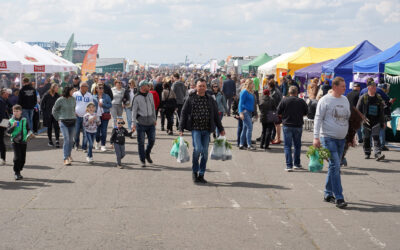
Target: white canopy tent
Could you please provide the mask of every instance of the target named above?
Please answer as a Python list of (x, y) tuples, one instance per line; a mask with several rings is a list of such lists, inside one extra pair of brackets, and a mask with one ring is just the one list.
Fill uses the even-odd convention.
[(261, 75), (263, 79), (266, 75), (277, 73), (276, 72), (276, 67), (279, 62), (283, 61), (288, 58), (296, 52), (287, 52), (289, 53), (285, 53), (277, 57), (258, 67), (258, 75)]
[(18, 53), (20, 57), (22, 57), (32, 63), (28, 63), (30, 64), (23, 63), (23, 73), (53, 73), (58, 72), (58, 66), (47, 56), (43, 54), (36, 51), (33, 47), (26, 43), (21, 41), (17, 41), (12, 45), (16, 48), (14, 51)]
[(21, 63), (19, 59), (9, 48), (12, 44), (6, 44), (9, 42), (2, 40), (0, 40), (0, 72), (8, 73), (17, 72), (21, 72), (22, 68), (22, 67)]
[(37, 51), (37, 52), (49, 57), (51, 61), (52, 61), (58, 65), (58, 69), (57, 72), (65, 72), (74, 71), (76, 72), (78, 67), (76, 65), (69, 61), (61, 57), (60, 57), (49, 51), (44, 49), (41, 47), (37, 45), (33, 45), (32, 48)]

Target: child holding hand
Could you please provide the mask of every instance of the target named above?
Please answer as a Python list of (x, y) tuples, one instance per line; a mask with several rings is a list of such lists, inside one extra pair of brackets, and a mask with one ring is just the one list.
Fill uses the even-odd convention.
[(96, 107), (94, 103), (90, 102), (89, 104), (88, 102), (86, 109), (86, 113), (83, 117), (83, 125), (86, 132), (86, 137), (89, 144), (88, 147), (87, 153), (87, 157), (86, 158), (88, 163), (93, 163), (93, 155), (92, 151), (95, 138), (97, 132), (97, 128), (101, 123), (100, 119), (96, 112)]
[(117, 158), (117, 167), (121, 169), (123, 168), (121, 161), (124, 157), (125, 155), (125, 137), (128, 136), (130, 137), (132, 134), (132, 132), (128, 132), (123, 126), (125, 123), (122, 117), (118, 117), (116, 120), (117, 120), (117, 127), (112, 130), (112, 132), (110, 142), (113, 147), (114, 147), (116, 156)]

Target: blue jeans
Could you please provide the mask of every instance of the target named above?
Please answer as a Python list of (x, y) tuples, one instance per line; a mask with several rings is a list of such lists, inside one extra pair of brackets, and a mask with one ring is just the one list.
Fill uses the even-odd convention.
[[(222, 112), (218, 114), (218, 116), (221, 122), (222, 122), (223, 117), (223, 113)], [(217, 127), (216, 128), (216, 136), (219, 137), (220, 135), (220, 133)]]
[(343, 199), (340, 171), (340, 162), (343, 154), (345, 143), (345, 139), (335, 139), (327, 137), (323, 137), (319, 140), (321, 140), (322, 145), (330, 151), (331, 155), (329, 162), (329, 166), (326, 180), (325, 191), (325, 197), (329, 196), (333, 196), (337, 199)]
[(101, 146), (105, 146), (106, 142), (107, 134), (107, 129), (109, 121), (110, 120), (101, 120), (101, 124), (98, 126), (96, 136), (96, 142), (100, 142), (101, 139)]
[(79, 146), (80, 138), (80, 130), (82, 130), (83, 136), (82, 149), (85, 150), (86, 150), (87, 147), (86, 134), (85, 130), (83, 126), (83, 117), (77, 117), (75, 127), (76, 131), (75, 132), (75, 146), (77, 147)]
[(33, 119), (34, 109), (22, 109), (22, 117), (23, 117), (27, 119), (28, 125), (30, 130), (33, 130)]
[[(155, 143), (155, 126), (153, 125), (146, 126), (144, 125), (137, 124), (136, 128), (137, 130), (137, 134), (138, 148), (140, 161), (143, 163), (145, 162), (146, 155), (150, 155), (152, 149)], [(148, 139), (148, 145), (147, 143), (146, 151), (144, 146), (145, 142), (145, 138), (146, 134)]]
[[(237, 146), (240, 146), (240, 139), (243, 128), (243, 122), (239, 117), (238, 121), (237, 136)], [(247, 143), (246, 144), (247, 146)]]
[(87, 141), (88, 143), (88, 149), (87, 156), (89, 157), (93, 157), (93, 155), (92, 151), (95, 138), (96, 134), (96, 133), (85, 132)]
[[(286, 162), (286, 166), (289, 170), (290, 169), (294, 166), (300, 166), (301, 143), (302, 131), (302, 127), (291, 127), (283, 126), (284, 142), (284, 149)], [(292, 158), (292, 143), (294, 146), (294, 155)], [(294, 157), (294, 161), (293, 163), (293, 159)]]
[(252, 120), (252, 116), (251, 112), (245, 111), (242, 113), (244, 114), (243, 127), (242, 132), (240, 138), (240, 145), (248, 144), (247, 145), (249, 148), (251, 145), (251, 140), (253, 127)]
[[(206, 166), (208, 157), (208, 150), (210, 139), (210, 132), (206, 130), (193, 130), (192, 132), (193, 152), (192, 167), (193, 173), (199, 173), (199, 175), (204, 175), (206, 170)], [(199, 163), (199, 159), (201, 155), (200, 165)]]
[(357, 132), (358, 140), (362, 140), (363, 138), (362, 132), (361, 128), (357, 130)]
[(385, 128), (381, 128), (379, 136), (381, 147), (384, 147), (386, 143)]
[(126, 116), (127, 117), (128, 131), (132, 130), (131, 129), (132, 123), (132, 109), (130, 108), (125, 108)]
[(71, 152), (73, 145), (73, 140), (75, 132), (75, 126), (69, 127), (65, 126), (61, 121), (59, 122), (61, 133), (62, 131), (63, 137), (63, 148), (64, 160), (71, 156)]

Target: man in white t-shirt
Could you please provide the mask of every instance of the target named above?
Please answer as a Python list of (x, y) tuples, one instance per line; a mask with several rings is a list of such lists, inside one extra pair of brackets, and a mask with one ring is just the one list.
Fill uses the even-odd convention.
[(329, 202), (336, 202), (336, 206), (339, 208), (343, 208), (347, 206), (342, 193), (343, 192), (341, 183), (340, 170), (340, 166), (345, 144), (345, 138), (348, 131), (350, 114), (350, 105), (348, 100), (344, 95), (346, 88), (345, 80), (341, 77), (336, 77), (332, 82), (332, 93), (326, 95), (319, 100), (314, 121), (314, 140), (313, 145), (316, 147), (320, 147), (322, 142), (323, 147), (327, 148), (331, 154), (329, 161), (329, 166), (327, 175), (325, 188), (324, 201)]
[(86, 112), (86, 108), (88, 103), (93, 102), (93, 98), (92, 96), (88, 91), (89, 86), (87, 82), (82, 82), (80, 85), (80, 90), (76, 91), (73, 95), (73, 96), (76, 100), (76, 104), (75, 111), (77, 117), (75, 127), (75, 149), (77, 150), (79, 149), (80, 135), (80, 130), (82, 130), (83, 135), (82, 148), (85, 152), (87, 149), (87, 145), (86, 134), (83, 125), (83, 116), (84, 116)]

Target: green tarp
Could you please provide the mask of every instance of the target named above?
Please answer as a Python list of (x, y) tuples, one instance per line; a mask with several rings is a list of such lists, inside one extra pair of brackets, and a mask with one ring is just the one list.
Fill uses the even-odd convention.
[(223, 60), (222, 60), (217, 64), (222, 67), (225, 65), (225, 61)]
[(242, 66), (242, 72), (247, 73), (253, 72), (256, 73), (259, 66), (260, 66), (273, 59), (272, 58), (272, 57), (265, 53), (263, 53), (248, 63), (243, 65)]
[(400, 75), (400, 61), (396, 61), (398, 62), (388, 63), (386, 63), (385, 66), (385, 73), (393, 75)]

